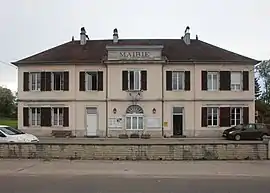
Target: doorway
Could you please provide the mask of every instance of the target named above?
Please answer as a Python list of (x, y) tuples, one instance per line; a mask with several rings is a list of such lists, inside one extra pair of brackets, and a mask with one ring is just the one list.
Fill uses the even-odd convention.
[(97, 108), (95, 107), (87, 107), (86, 110), (86, 136), (95, 136), (97, 135), (98, 119), (97, 112)]
[(173, 135), (176, 136), (183, 135), (183, 107), (173, 107)]

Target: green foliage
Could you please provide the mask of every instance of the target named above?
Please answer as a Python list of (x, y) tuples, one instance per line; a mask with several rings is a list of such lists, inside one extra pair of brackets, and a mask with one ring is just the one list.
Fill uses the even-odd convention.
[(0, 116), (8, 117), (12, 117), (16, 111), (15, 97), (10, 89), (6, 88), (0, 86)]
[(0, 125), (5, 125), (10, 126), (16, 128), (17, 126), (17, 120), (15, 119), (1, 118), (0, 119)]

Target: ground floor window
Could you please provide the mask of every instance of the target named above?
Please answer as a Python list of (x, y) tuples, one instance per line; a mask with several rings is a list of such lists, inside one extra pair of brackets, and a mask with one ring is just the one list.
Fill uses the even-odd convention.
[(231, 108), (230, 114), (230, 118), (231, 126), (233, 126), (238, 125), (242, 123), (242, 108), (240, 107), (235, 107)]
[(219, 108), (217, 107), (208, 107), (207, 110), (207, 125), (210, 126), (218, 126), (218, 114)]
[(143, 128), (143, 115), (127, 115), (126, 118), (126, 129), (133, 130), (142, 130)]
[(29, 115), (30, 120), (30, 122), (29, 120), (31, 126), (40, 126), (41, 124), (41, 108), (30, 108), (30, 117)]
[(52, 108), (52, 125), (55, 126), (63, 126), (63, 108)]

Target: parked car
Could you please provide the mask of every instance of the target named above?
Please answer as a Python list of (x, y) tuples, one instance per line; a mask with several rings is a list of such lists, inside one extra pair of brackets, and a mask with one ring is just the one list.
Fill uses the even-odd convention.
[(11, 142), (20, 143), (20, 142), (24, 143), (39, 142), (39, 139), (35, 136), (34, 135), (25, 133), (17, 129), (4, 125), (0, 125), (0, 142)]
[(270, 131), (266, 124), (259, 123), (252, 123), (248, 124), (240, 124), (225, 130), (224, 129), (223, 136), (227, 139), (231, 139), (239, 141), (239, 140), (244, 139), (262, 139), (266, 136), (270, 136)]

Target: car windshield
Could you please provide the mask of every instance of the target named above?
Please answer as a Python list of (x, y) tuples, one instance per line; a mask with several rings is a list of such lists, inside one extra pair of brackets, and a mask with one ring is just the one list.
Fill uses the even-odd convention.
[(9, 135), (18, 135), (23, 134), (25, 133), (19, 130), (11, 127), (0, 127), (0, 130), (6, 134)]

